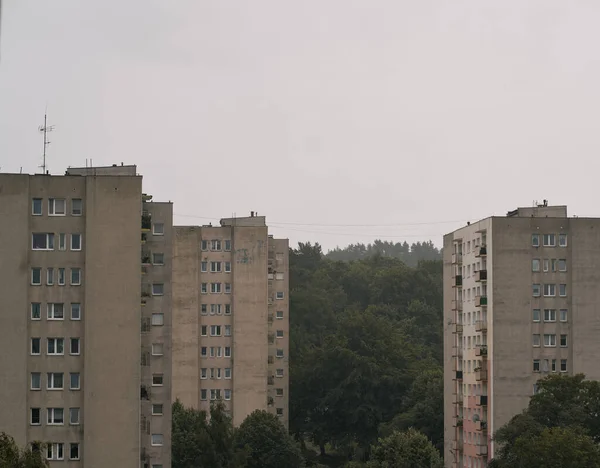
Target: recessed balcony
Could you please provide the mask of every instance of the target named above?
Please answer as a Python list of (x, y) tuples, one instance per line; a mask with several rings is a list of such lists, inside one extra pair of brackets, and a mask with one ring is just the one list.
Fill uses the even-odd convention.
[(487, 248), (484, 244), (483, 246), (480, 246), (478, 250), (477, 249), (475, 257), (486, 257), (487, 255)]
[(476, 398), (476, 405), (479, 406), (487, 406), (488, 398), (488, 396), (486, 395), (478, 395)]
[(462, 346), (453, 346), (452, 351), (452, 355), (453, 357), (462, 358), (463, 354), (463, 350)]
[(455, 371), (455, 380), (463, 380), (463, 371)]
[(452, 300), (452, 306), (451, 306), (453, 311), (462, 311), (463, 309), (462, 301), (456, 300)]
[(452, 256), (452, 264), (454, 264), (458, 265), (462, 264), (462, 253), (453, 253)]
[(486, 295), (478, 295), (480, 296), (476, 296), (475, 305), (478, 307), (487, 307), (488, 303), (488, 299)]
[(485, 320), (477, 320), (475, 324), (475, 328), (476, 332), (486, 332), (487, 330), (487, 321)]
[(484, 357), (487, 356), (488, 352), (487, 346), (483, 346), (479, 345), (481, 346), (476, 347), (475, 355)]
[(141, 228), (142, 232), (150, 232), (151, 228), (151, 216), (147, 211), (143, 211), (142, 213), (141, 222)]
[(487, 270), (485, 269), (483, 269), (476, 272), (476, 281), (479, 282), (486, 282), (487, 280)]
[(487, 429), (487, 422), (485, 421), (480, 421), (482, 420), (475, 422), (475, 427), (477, 431), (486, 431)]
[(479, 444), (481, 445), (478, 445), (476, 450), (477, 456), (487, 456), (488, 452), (488, 448), (487, 445)]
[(452, 286), (455, 287), (462, 287), (462, 275), (455, 275), (453, 278), (452, 282)]
[(475, 380), (479, 382), (482, 382), (487, 381), (487, 370), (481, 369), (476, 369), (475, 374)]
[(458, 323), (454, 323), (452, 332), (456, 334), (462, 334), (463, 332), (463, 325)]

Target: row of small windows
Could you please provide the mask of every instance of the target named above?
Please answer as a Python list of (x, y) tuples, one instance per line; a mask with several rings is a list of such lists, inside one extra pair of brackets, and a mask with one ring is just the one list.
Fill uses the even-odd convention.
[[(47, 338), (46, 343), (47, 355), (64, 355), (65, 345), (65, 338), (51, 337), (53, 338)], [(80, 338), (69, 338), (70, 350), (70, 355), (79, 355), (81, 351)], [(31, 355), (41, 355), (41, 338), (35, 337), (31, 339), (31, 346), (30, 351)]]
[(214, 273), (218, 273), (223, 271), (227, 273), (231, 273), (231, 262), (228, 261), (226, 262), (210, 261), (212, 262), (203, 261), (201, 264), (201, 272), (209, 272), (209, 264), (210, 266), (210, 272)]
[[(48, 320), (64, 320), (65, 316), (65, 303), (46, 303), (46, 316)], [(81, 320), (81, 303), (70, 303), (70, 320)], [(42, 303), (35, 302), (31, 304), (31, 320), (41, 320)]]
[[(48, 425), (64, 425), (65, 421), (65, 413), (64, 408), (46, 408), (47, 418), (46, 420)], [(41, 425), (42, 419), (42, 408), (30, 408), (30, 416), (31, 414), (30, 423), (32, 425)], [(69, 425), (80, 425), (80, 408), (69, 408)]]
[(541, 259), (536, 258), (532, 260), (532, 272), (540, 272), (542, 267), (544, 272), (550, 272), (548, 271), (557, 272), (567, 272), (567, 263), (566, 259), (547, 259), (549, 258)]
[[(544, 347), (557, 347), (557, 334), (544, 334), (543, 339)], [(541, 347), (541, 336), (543, 335), (537, 334), (533, 334), (532, 342), (534, 347)], [(560, 347), (567, 347), (567, 341), (568, 337), (567, 334), (561, 334), (559, 339), (560, 343)]]
[[(216, 282), (214, 283), (201, 283), (201, 294), (208, 294), (209, 292), (212, 294), (216, 294), (224, 292), (226, 294), (231, 294), (232, 290), (232, 283), (222, 283)], [(153, 284), (153, 295), (162, 295), (162, 292), (155, 292), (155, 290), (162, 289), (163, 284)], [(285, 293), (282, 291), (277, 291), (275, 295), (275, 299), (279, 300), (283, 300), (285, 297)]]
[(224, 310), (224, 315), (231, 315), (231, 304), (201, 304), (201, 314), (204, 315), (218, 315), (222, 315)]
[[(556, 322), (557, 316), (557, 309), (543, 309), (543, 316), (544, 322)], [(559, 318), (561, 322), (567, 322), (568, 318), (568, 309), (559, 309)], [(533, 309), (532, 316), (533, 314), (533, 322), (541, 322), (541, 309)]]
[(210, 251), (220, 251), (222, 250), (227, 251), (231, 251), (231, 240), (226, 240), (222, 241), (217, 239), (211, 240), (201, 240), (201, 251), (208, 251), (210, 246)]
[[(51, 267), (46, 269), (46, 285), (53, 286), (55, 283), (60, 286), (66, 286), (66, 280), (67, 268), (55, 268)], [(70, 285), (75, 286), (80, 286), (82, 283), (82, 272), (81, 268), (70, 268)], [(31, 285), (38, 286), (42, 285), (42, 267), (32, 267), (31, 272)]]
[(201, 349), (201, 357), (221, 358), (222, 357), (231, 357), (232, 353), (231, 352), (231, 347), (227, 346), (225, 347), (216, 346), (218, 347), (210, 347), (202, 346)]
[(208, 336), (208, 332), (210, 331), (210, 337), (228, 336), (232, 336), (232, 325), (226, 325), (222, 326), (220, 325), (201, 325), (201, 336)]
[[(542, 360), (538, 359), (533, 359), (533, 372), (548, 372), (550, 371), (555, 372), (557, 371), (557, 359), (546, 359)], [(560, 372), (567, 372), (567, 359), (560, 359)]]
[[(58, 238), (58, 250), (63, 251), (67, 250), (67, 233), (60, 233), (57, 235), (54, 233), (32, 233), (32, 250), (55, 250), (55, 239)], [(70, 250), (75, 251), (82, 251), (82, 235), (79, 233), (72, 233), (70, 236)]]
[[(46, 390), (64, 390), (64, 373), (60, 372), (50, 372), (46, 374)], [(30, 376), (30, 389), (34, 391), (42, 390), (42, 373), (38, 372), (32, 372)], [(81, 380), (80, 373), (69, 373), (69, 390), (81, 390)]]
[(201, 368), (201, 379), (222, 379), (220, 378), (228, 379), (232, 379), (232, 368)]
[[(67, 210), (67, 200), (63, 198), (48, 198), (48, 216), (66, 216)], [(83, 203), (81, 198), (74, 198), (70, 200), (71, 214), (73, 216), (81, 216), (83, 213)], [(43, 198), (32, 198), (32, 215), (39, 216), (43, 215)]]
[[(542, 286), (543, 288), (543, 297), (556, 297), (557, 285), (555, 284), (533, 284), (532, 289), (533, 297), (540, 297), (542, 294)], [(558, 284), (558, 295), (561, 297), (567, 297), (567, 284)]]
[(200, 398), (202, 400), (207, 400), (210, 392), (210, 400), (214, 401), (222, 399), (227, 400), (231, 400), (232, 393), (230, 389), (223, 389), (223, 396), (221, 393), (222, 389), (201, 389), (201, 393)]
[(552, 233), (553, 234), (544, 234), (532, 233), (532, 246), (536, 247), (540, 247), (540, 236), (542, 240), (542, 246), (547, 247), (555, 247), (557, 238), (558, 236), (558, 247), (567, 247), (567, 234), (561, 233), (557, 235)]
[[(58, 461), (65, 460), (64, 450), (65, 444), (53, 442), (46, 445), (46, 456), (47, 460), (54, 461)], [(80, 460), (80, 443), (68, 443), (69, 451), (69, 460)], [(40, 449), (34, 444), (32, 444), (32, 450), (35, 451)], [(33, 419), (33, 410), (39, 410), (39, 408), (32, 408), (32, 421)], [(38, 425), (40, 424), (32, 424), (33, 425)]]

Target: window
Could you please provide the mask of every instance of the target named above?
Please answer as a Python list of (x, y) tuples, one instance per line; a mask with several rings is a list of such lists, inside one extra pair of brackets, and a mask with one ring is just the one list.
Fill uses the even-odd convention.
[(211, 240), (211, 250), (216, 251), (220, 251), (221, 249), (221, 241), (219, 240)]
[(70, 354), (73, 355), (79, 355), (80, 353), (80, 338), (70, 338)]
[(562, 372), (566, 372), (567, 370), (567, 360), (565, 359), (561, 359), (560, 367), (561, 365), (560, 371)]
[(154, 446), (162, 446), (163, 444), (163, 435), (161, 434), (152, 434), (151, 439), (151, 445)]
[(50, 390), (62, 390), (63, 388), (63, 373), (47, 373), (47, 389)]
[(207, 336), (207, 329), (208, 329), (207, 325), (202, 325), (201, 328), (201, 336)]
[(51, 286), (54, 282), (54, 268), (47, 268), (47, 285)]
[(556, 372), (557, 368), (556, 370), (556, 359), (552, 359), (551, 362), (551, 370), (552, 372)]
[(202, 357), (206, 357), (207, 355), (207, 347), (201, 347), (201, 355)]
[(82, 239), (81, 234), (71, 234), (71, 250), (74, 251), (80, 251), (82, 248)]
[(224, 356), (227, 357), (231, 357), (231, 347), (228, 346), (226, 347), (225, 348)]
[(163, 326), (164, 324), (164, 314), (162, 313), (153, 313), (152, 316), (152, 322), (151, 322), (153, 326)]
[(276, 412), (277, 416), (283, 416), (283, 408), (276, 408)]
[(541, 288), (540, 284), (533, 284), (532, 287), (533, 293), (533, 297), (539, 297), (541, 294)]
[(567, 347), (567, 335), (565, 334), (561, 334), (560, 337), (560, 346), (563, 347)]
[(76, 198), (71, 200), (71, 212), (72, 216), (81, 216), (82, 214), (83, 209), (82, 203), (82, 199), (81, 199)]
[(283, 377), (284, 375), (284, 369), (280, 368), (278, 369), (276, 369), (276, 377)]
[(81, 320), (81, 304), (79, 303), (72, 303), (71, 306), (71, 320)]
[(201, 283), (201, 293), (203, 294), (207, 294), (208, 290), (208, 288), (207, 283)]
[(207, 379), (207, 368), (201, 368), (201, 379)]
[(69, 411), (69, 423), (72, 425), (79, 425), (80, 423), (80, 408), (70, 408)]
[(562, 297), (566, 297), (567, 295), (567, 285), (565, 284), (560, 284), (559, 287), (559, 296)]
[(204, 401), (207, 400), (207, 390), (205, 389), (201, 389), (200, 395), (200, 399)]
[(72, 460), (78, 460), (80, 459), (79, 450), (79, 443), (70, 443), (70, 450), (69, 459)]
[(231, 283), (225, 283), (225, 292), (226, 294), (230, 294), (231, 292)]
[(567, 309), (560, 309), (560, 321), (563, 322), (567, 322)]
[(544, 346), (547, 347), (555, 347), (556, 345), (556, 335), (554, 334), (544, 334)]
[(545, 246), (549, 246), (554, 247), (556, 244), (555, 234), (544, 234), (543, 237), (543, 245)]
[(284, 317), (284, 312), (282, 311), (276, 311), (276, 318), (279, 319), (283, 319)]
[(50, 198), (48, 201), (49, 208), (47, 213), (51, 216), (66, 216), (66, 203), (65, 199)]
[(224, 250), (227, 251), (231, 251), (231, 240), (224, 240)]
[(540, 309), (533, 309), (533, 322), (540, 322)]
[(152, 379), (152, 386), (162, 386), (163, 384), (163, 374), (153, 374)]
[(221, 262), (216, 262), (212, 261), (211, 264), (211, 272), (220, 272), (222, 271), (222, 267)]
[(210, 314), (213, 315), (218, 314), (216, 315), (221, 315), (221, 304), (211, 304), (211, 307)]
[(158, 356), (162, 356), (164, 353), (164, 344), (162, 343), (153, 343), (152, 346), (152, 355)]
[(40, 425), (41, 423), (41, 409), (39, 408), (31, 408), (30, 411), (30, 424), (33, 425)]
[(284, 350), (282, 349), (277, 349), (276, 352), (276, 357), (279, 358), (283, 358), (284, 356)]
[(540, 372), (540, 360), (538, 359), (534, 359), (533, 362), (533, 372)]
[(544, 272), (548, 272), (549, 270), (550, 263), (549, 259), (543, 259), (543, 270)]
[(153, 283), (152, 286), (152, 295), (155, 296), (160, 296), (164, 295), (164, 284), (160, 283)]
[(231, 336), (232, 334), (232, 329), (231, 325), (225, 325), (224, 328), (224, 336)]
[(41, 339), (39, 338), (31, 338), (31, 354), (34, 355), (40, 355), (41, 351), (41, 345), (40, 343)]
[(231, 315), (231, 304), (225, 304), (225, 315)]
[(80, 390), (80, 373), (70, 373), (70, 390)]
[(208, 270), (208, 262), (206, 261), (202, 261), (201, 264), (201, 272), (207, 272)]
[(152, 404), (152, 415), (163, 415), (163, 404)]
[(547, 297), (554, 297), (556, 294), (556, 285), (554, 284), (544, 284), (544, 296)]
[(208, 241), (206, 240), (202, 240), (201, 243), (201, 250), (203, 251), (207, 251), (208, 249)]
[(224, 400), (231, 400), (231, 390), (229, 389), (224, 389)]
[(31, 303), (31, 319), (34, 320), (40, 320), (41, 318), (41, 303)]
[(64, 408), (47, 408), (47, 424), (52, 425), (60, 425), (64, 424)]
[(47, 306), (47, 316), (48, 320), (64, 320), (64, 304), (60, 303), (48, 303)]
[(559, 246), (562, 247), (566, 247), (567, 245), (567, 234), (562, 233), (560, 234), (559, 235)]
[(279, 300), (285, 299), (284, 298), (284, 292), (279, 291), (277, 292), (276, 293), (276, 299)]
[(42, 211), (42, 199), (40, 198), (33, 198), (32, 201), (32, 215), (34, 215), (38, 216), (43, 214)]
[(225, 262), (224, 271), (228, 273), (232, 271), (231, 268), (231, 262)]
[(64, 286), (66, 282), (66, 277), (65, 268), (59, 268), (58, 271), (58, 283), (60, 286)]
[(284, 274), (282, 273), (276, 273), (275, 275), (275, 279), (278, 280), (284, 280)]
[(81, 285), (81, 269), (79, 268), (71, 268), (71, 285)]
[(276, 396), (281, 397), (284, 395), (284, 389), (282, 388), (277, 388), (276, 391)]
[(547, 322), (555, 322), (556, 320), (556, 309), (544, 309), (544, 321)]
[(211, 293), (220, 293), (221, 291), (221, 283), (211, 283)]
[(41, 373), (39, 372), (32, 372), (31, 375), (30, 389), (33, 390), (41, 390)]
[(153, 235), (164, 235), (164, 224), (162, 223), (154, 223), (153, 226)]
[(41, 285), (41, 268), (35, 267), (31, 269), (31, 284), (34, 285)]
[(156, 265), (164, 265), (164, 253), (153, 253), (153, 264)]
[(210, 328), (210, 335), (213, 336), (221, 336), (221, 326), (219, 325), (211, 325)]
[(284, 336), (284, 331), (282, 330), (277, 330), (276, 333), (276, 338), (283, 338)]
[(50, 460), (63, 460), (64, 458), (64, 452), (63, 454), (64, 444), (62, 443), (49, 443), (47, 446), (47, 459)]
[(551, 270), (552, 272), (556, 272), (557, 270), (557, 259), (551, 259)]
[(217, 353), (216, 356), (217, 357), (219, 358), (222, 357), (222, 347), (217, 347), (215, 348)]
[(61, 251), (65, 251), (66, 249), (66, 241), (67, 237), (65, 233), (60, 233), (59, 236), (59, 250)]
[(231, 374), (232, 376), (231, 369), (232, 368), (225, 368), (224, 371), (224, 378), (227, 379), (231, 379)]
[(64, 355), (64, 338), (47, 338), (47, 355)]
[(535, 247), (539, 247), (540, 243), (539, 234), (534, 233), (533, 235), (532, 233), (532, 246)]
[(562, 272), (566, 272), (567, 270), (567, 263), (566, 259), (559, 259), (558, 262), (558, 271)]

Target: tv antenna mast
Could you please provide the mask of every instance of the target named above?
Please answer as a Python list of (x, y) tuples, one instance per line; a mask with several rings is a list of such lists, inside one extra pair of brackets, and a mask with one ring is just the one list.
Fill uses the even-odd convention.
[(54, 127), (53, 125), (49, 126), (47, 123), (47, 111), (45, 111), (44, 120), (44, 124), (38, 128), (39, 132), (43, 134), (43, 163), (40, 167), (42, 168), (43, 174), (47, 173), (46, 157), (46, 153), (47, 147), (51, 142), (47, 138), (47, 133), (53, 131)]

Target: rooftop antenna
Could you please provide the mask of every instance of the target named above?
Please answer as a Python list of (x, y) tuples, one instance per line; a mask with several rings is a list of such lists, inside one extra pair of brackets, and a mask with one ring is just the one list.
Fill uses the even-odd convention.
[(40, 167), (42, 168), (42, 173), (45, 174), (47, 173), (46, 157), (46, 153), (47, 147), (51, 142), (47, 140), (47, 133), (53, 131), (54, 127), (47, 124), (47, 108), (44, 115), (44, 125), (39, 127), (38, 129), (43, 135), (44, 142), (43, 143), (43, 163)]

